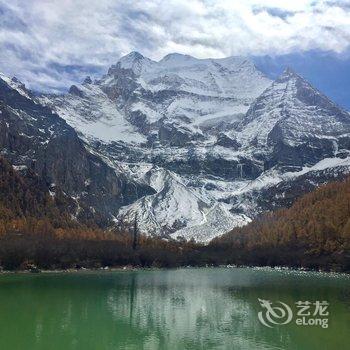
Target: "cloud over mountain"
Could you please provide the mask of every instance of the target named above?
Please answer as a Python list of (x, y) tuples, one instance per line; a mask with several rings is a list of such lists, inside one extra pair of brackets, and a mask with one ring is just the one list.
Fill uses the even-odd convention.
[(248, 55), (281, 54), (315, 49), (334, 52), (338, 54), (348, 51), (350, 39), (350, 10), (347, 0), (328, 1), (318, 0), (283, 1), (273, 0), (247, 0), (243, 2), (224, 0), (211, 1), (207, 0), (170, 0), (166, 2), (159, 0), (117, 2), (108, 0), (92, 0), (88, 2), (81, 0), (29, 0), (25, 2), (17, 0), (11, 1), (0, 0), (0, 70), (10, 75), (16, 74), (24, 81), (32, 82), (32, 89), (59, 90), (64, 88), (87, 74), (99, 74), (121, 56), (133, 50), (137, 50), (154, 59), (159, 59), (170, 52), (178, 52), (201, 57), (223, 57), (233, 55)]

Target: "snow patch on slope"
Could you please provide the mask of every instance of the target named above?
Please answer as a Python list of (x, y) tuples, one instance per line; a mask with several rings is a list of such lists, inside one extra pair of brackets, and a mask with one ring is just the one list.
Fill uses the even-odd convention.
[(350, 156), (344, 159), (340, 158), (326, 158), (312, 166), (306, 167), (308, 166), (303, 167), (302, 170), (294, 172), (286, 172), (284, 173), (277, 169), (273, 168), (263, 173), (257, 178), (251, 181), (244, 186), (243, 186), (230, 194), (234, 195), (241, 195), (251, 191), (255, 191), (274, 186), (282, 182), (286, 182), (294, 180), (299, 177), (308, 173), (320, 171), (328, 169), (332, 169), (340, 167), (343, 168), (343, 172), (350, 172)]
[(193, 239), (198, 242), (209, 243), (213, 238), (223, 234), (229, 231), (235, 227), (243, 226), (247, 224), (251, 221), (246, 215), (242, 214), (234, 214), (229, 211), (229, 206), (220, 203), (213, 206), (206, 214), (203, 221), (198, 225), (190, 225), (177, 231), (170, 236), (175, 239), (184, 238), (188, 240)]
[(121, 208), (118, 215), (118, 219), (128, 222), (132, 222), (137, 215), (140, 231), (146, 234), (155, 235), (163, 235), (185, 226), (190, 222), (194, 225), (202, 222), (204, 218), (204, 212), (211, 206), (208, 202), (192, 189), (187, 188), (185, 184), (181, 182), (179, 177), (170, 171), (159, 168), (156, 168), (146, 173), (145, 178), (148, 178), (149, 184), (158, 191), (156, 194), (144, 197), (132, 204)]
[[(89, 84), (78, 86), (82, 96), (71, 95), (69, 94), (62, 98), (57, 96), (54, 100), (54, 108), (58, 115), (64, 119), (79, 132), (88, 137), (91, 137), (106, 142), (117, 141), (121, 141), (129, 143), (138, 143), (145, 142), (146, 138), (141, 134), (127, 121), (122, 112), (119, 111), (115, 103), (107, 97), (105, 93), (96, 85)], [(46, 103), (50, 105), (50, 101), (44, 97)]]

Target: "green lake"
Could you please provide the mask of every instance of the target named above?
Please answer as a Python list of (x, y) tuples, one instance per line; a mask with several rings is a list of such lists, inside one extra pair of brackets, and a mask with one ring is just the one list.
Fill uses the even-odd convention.
[[(255, 350), (274, 349), (317, 350), (350, 349), (350, 277), (345, 275), (265, 269), (235, 268), (193, 268), (187, 269), (85, 272), (76, 273), (8, 274), (0, 275), (0, 350), (58, 350), (161, 349), (240, 349)], [(270, 324), (258, 299), (273, 301), (274, 311), (279, 312), (275, 306), (288, 305), (292, 319), (285, 324), (283, 318), (273, 319), (276, 323)], [(309, 309), (303, 312), (311, 312), (311, 318), (325, 318), (329, 328), (311, 324), (298, 325), (298, 301), (310, 302)], [(314, 316), (317, 311), (316, 304), (324, 301), (330, 304)], [(258, 317), (259, 311), (268, 326), (262, 324)], [(308, 315), (307, 322), (313, 322)]]

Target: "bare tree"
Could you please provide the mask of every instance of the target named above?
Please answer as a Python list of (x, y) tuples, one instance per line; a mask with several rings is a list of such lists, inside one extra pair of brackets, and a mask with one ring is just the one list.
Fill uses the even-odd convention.
[(138, 241), (138, 231), (137, 218), (137, 214), (135, 214), (133, 229), (133, 236), (132, 249), (135, 250), (136, 250)]

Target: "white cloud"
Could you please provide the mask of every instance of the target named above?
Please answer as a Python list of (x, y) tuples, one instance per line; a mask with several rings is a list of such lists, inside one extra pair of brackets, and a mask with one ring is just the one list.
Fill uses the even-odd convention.
[(232, 55), (280, 54), (313, 49), (317, 49), (341, 53), (349, 49), (350, 37), (350, 10), (348, 0), (296, 0), (292, 1), (272, 0), (201, 0), (148, 0), (143, 1), (81, 0), (11, 0), (0, 0), (0, 70), (11, 75), (15, 74), (24, 81), (32, 83), (31, 87), (39, 89), (62, 89), (83, 76), (87, 72), (99, 74), (122, 55), (135, 49), (156, 60), (171, 52), (177, 52), (189, 54), (199, 57), (222, 57)]

